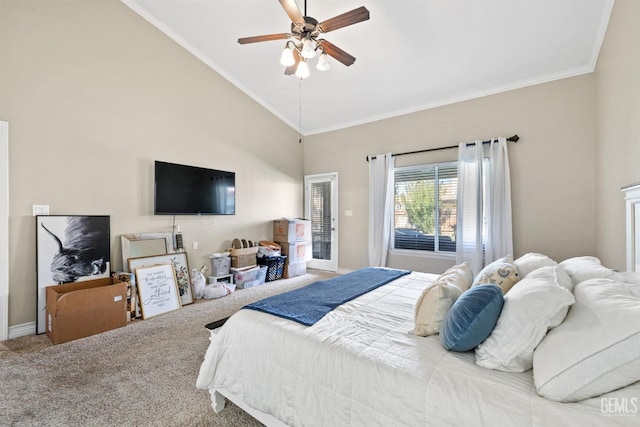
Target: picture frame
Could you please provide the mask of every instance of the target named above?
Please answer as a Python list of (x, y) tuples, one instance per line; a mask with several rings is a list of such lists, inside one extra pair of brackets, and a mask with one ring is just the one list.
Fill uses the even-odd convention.
[(36, 220), (37, 299), (36, 334), (46, 333), (46, 288), (53, 285), (65, 283), (109, 277), (111, 273), (110, 246), (110, 215), (37, 215)]
[(139, 293), (143, 319), (147, 319), (162, 314), (180, 309), (181, 305), (177, 282), (173, 266), (172, 264), (161, 264), (152, 266), (136, 268), (135, 273)]
[(189, 273), (188, 259), (186, 251), (168, 254), (134, 258), (129, 258), (128, 263), (129, 271), (135, 273), (136, 269), (161, 264), (169, 264), (173, 265), (182, 306), (194, 303), (193, 291)]
[(128, 259), (148, 256), (167, 254), (173, 252), (173, 238), (171, 233), (166, 233), (158, 232), (156, 233), (134, 233), (121, 235), (121, 243), (123, 270), (128, 273)]

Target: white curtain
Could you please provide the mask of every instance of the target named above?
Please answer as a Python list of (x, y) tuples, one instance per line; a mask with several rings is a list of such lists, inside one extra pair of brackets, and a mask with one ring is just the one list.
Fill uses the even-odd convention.
[[(510, 184), (510, 173), (506, 138), (501, 137), (491, 143), (489, 150), (488, 164), (483, 164), (483, 141), (476, 141), (468, 146), (465, 142), (459, 145), (458, 171), (458, 214), (456, 231), (457, 251), (456, 263), (467, 262), (475, 275), (486, 265), (495, 260), (506, 255), (513, 255), (513, 247)], [(483, 178), (485, 185), (485, 193), (483, 196)]]
[(377, 155), (369, 161), (369, 243), (368, 248), (369, 262), (369, 266), (374, 267), (382, 267), (386, 266), (387, 257), (392, 227), (394, 203), (394, 185), (393, 180), (394, 158), (391, 153), (381, 155)]
[(482, 141), (475, 141), (475, 143), (468, 145), (464, 143), (459, 144), (458, 165), (458, 191), (456, 237), (456, 264), (467, 262), (474, 275), (482, 269), (483, 263), (483, 247), (482, 243), (483, 215), (482, 179), (483, 175), (483, 152)]
[(485, 265), (506, 255), (513, 255), (512, 219), (511, 202), (510, 171), (506, 138), (502, 137), (496, 142), (491, 143), (489, 156), (490, 168), (488, 195), (487, 231), (485, 255)]

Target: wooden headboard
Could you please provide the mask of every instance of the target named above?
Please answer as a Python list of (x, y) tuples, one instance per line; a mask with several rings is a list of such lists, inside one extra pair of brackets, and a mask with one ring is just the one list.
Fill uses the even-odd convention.
[(627, 264), (626, 262), (627, 271), (640, 272), (640, 182), (621, 188), (625, 195), (626, 205), (626, 252)]

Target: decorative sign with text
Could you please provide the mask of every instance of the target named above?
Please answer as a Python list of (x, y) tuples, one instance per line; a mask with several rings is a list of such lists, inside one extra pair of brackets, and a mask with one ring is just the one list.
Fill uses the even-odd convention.
[(181, 308), (181, 302), (174, 270), (172, 264), (163, 264), (149, 267), (137, 268), (135, 271), (143, 319), (147, 319), (170, 311), (176, 310)]

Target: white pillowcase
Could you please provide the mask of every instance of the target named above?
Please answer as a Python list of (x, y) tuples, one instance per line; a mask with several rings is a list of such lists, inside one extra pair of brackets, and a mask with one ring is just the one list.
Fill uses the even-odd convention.
[(604, 278), (615, 279), (615, 272), (607, 267), (601, 265), (601, 261), (597, 257), (589, 256), (582, 256), (568, 259), (559, 264), (569, 275), (572, 279), (574, 285), (575, 285), (583, 281), (595, 278)]
[(476, 364), (486, 368), (510, 372), (523, 372), (532, 368), (534, 349), (542, 340), (549, 329), (559, 325), (565, 317), (570, 305), (574, 303), (571, 280), (565, 271), (558, 266), (547, 266), (538, 269), (530, 273), (513, 287), (504, 297), (504, 304), (502, 312), (494, 329), (489, 337), (475, 349)]
[(517, 269), (511, 261), (511, 256), (505, 256), (485, 266), (476, 277), (472, 285), (472, 287), (484, 284), (495, 284), (499, 286), (505, 295), (510, 290), (512, 286), (520, 280)]
[(520, 279), (523, 279), (526, 275), (535, 270), (542, 267), (549, 266), (554, 266), (558, 264), (558, 263), (547, 256), (543, 254), (537, 253), (528, 253), (513, 261), (513, 263), (517, 268)]
[(439, 333), (443, 321), (448, 310), (463, 292), (469, 288), (473, 279), (473, 275), (467, 263), (464, 263), (451, 267), (440, 276), (428, 287), (424, 290), (415, 307), (415, 328), (413, 332), (416, 335), (423, 336), (434, 335)]
[(548, 334), (534, 352), (534, 381), (539, 394), (553, 401), (574, 402), (615, 390), (640, 380), (640, 294), (640, 285), (624, 283), (608, 279), (593, 279), (579, 283), (574, 290), (576, 301), (563, 323)]

